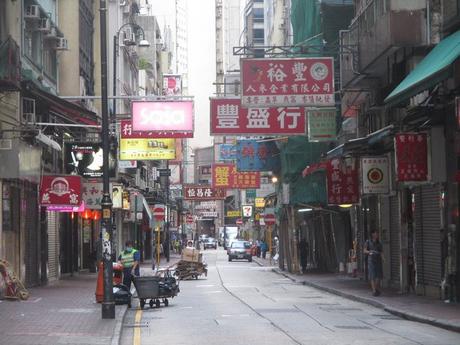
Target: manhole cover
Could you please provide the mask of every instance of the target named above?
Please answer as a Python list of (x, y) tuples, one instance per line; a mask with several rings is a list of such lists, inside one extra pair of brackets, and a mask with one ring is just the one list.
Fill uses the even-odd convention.
[(371, 327), (365, 326), (361, 326), (345, 325), (337, 325), (333, 327), (335, 327), (341, 329), (360, 330), (358, 329), (371, 329)]
[(299, 310), (291, 308), (267, 308), (263, 309), (256, 309), (257, 312), (262, 313), (295, 313), (299, 312)]

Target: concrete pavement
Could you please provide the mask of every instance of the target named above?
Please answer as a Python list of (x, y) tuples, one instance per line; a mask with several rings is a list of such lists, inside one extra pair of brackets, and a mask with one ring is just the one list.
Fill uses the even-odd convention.
[(362, 280), (344, 275), (336, 274), (320, 274), (316, 273), (296, 274), (292, 274), (281, 270), (267, 259), (254, 257), (254, 261), (262, 266), (273, 267), (273, 271), (286, 277), (295, 282), (309, 286), (360, 302), (365, 303), (384, 310), (403, 318), (432, 325), (457, 332), (460, 332), (460, 305), (446, 303), (438, 299), (422, 296), (402, 294), (395, 290), (389, 289), (383, 289), (382, 295), (378, 297), (374, 297), (370, 292), (369, 283)]
[[(124, 317), (127, 309), (127, 305), (116, 305), (116, 318), (112, 320), (102, 320), (101, 315), (101, 304), (95, 303), (95, 293), (97, 277), (97, 273), (81, 273), (73, 276), (63, 278), (46, 286), (28, 289), (31, 297), (26, 301), (20, 301), (0, 300), (0, 344), (11, 345), (17, 345), (30, 344), (39, 345), (43, 344), (50, 345), (56, 344), (115, 345), (119, 343)], [(169, 264), (163, 258), (160, 267), (166, 267), (173, 264), (180, 259), (178, 255), (172, 254)], [(152, 263), (147, 262), (141, 265), (143, 273), (148, 273)]]

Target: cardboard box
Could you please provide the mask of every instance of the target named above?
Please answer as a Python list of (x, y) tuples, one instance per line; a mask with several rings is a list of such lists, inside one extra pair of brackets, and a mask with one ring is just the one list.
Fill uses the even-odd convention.
[(181, 259), (185, 261), (198, 262), (202, 262), (202, 253), (197, 249), (189, 247), (187, 247), (183, 249)]

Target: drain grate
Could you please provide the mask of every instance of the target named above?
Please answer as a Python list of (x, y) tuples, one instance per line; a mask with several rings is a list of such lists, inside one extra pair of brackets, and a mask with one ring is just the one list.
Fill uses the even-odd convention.
[(255, 310), (259, 313), (298, 313), (299, 311), (299, 310), (291, 308), (266, 308), (262, 309), (257, 309)]
[(357, 326), (349, 325), (336, 325), (335, 328), (343, 329), (358, 330), (371, 329), (371, 327), (365, 326), (361, 326), (355, 325)]

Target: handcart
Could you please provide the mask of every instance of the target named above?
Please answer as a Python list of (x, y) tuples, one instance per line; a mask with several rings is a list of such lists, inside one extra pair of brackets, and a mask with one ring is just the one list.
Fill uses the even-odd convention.
[(139, 298), (141, 310), (145, 305), (147, 300), (151, 300), (149, 302), (150, 307), (156, 306), (158, 309), (162, 303), (167, 307), (169, 304), (168, 298), (172, 298), (176, 296), (179, 291), (179, 288), (175, 278), (172, 277), (169, 272), (163, 276), (160, 274), (156, 276), (133, 277), (133, 282), (137, 292), (137, 297)]
[(207, 277), (207, 267), (206, 263), (181, 260), (177, 264), (177, 266), (174, 274), (178, 277), (179, 280), (196, 279), (203, 274)]

